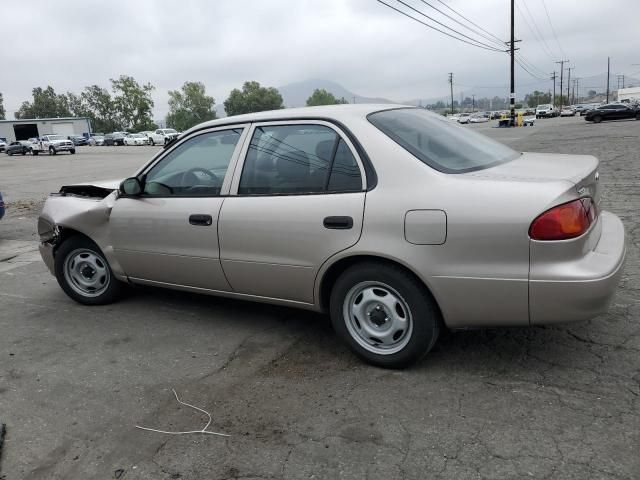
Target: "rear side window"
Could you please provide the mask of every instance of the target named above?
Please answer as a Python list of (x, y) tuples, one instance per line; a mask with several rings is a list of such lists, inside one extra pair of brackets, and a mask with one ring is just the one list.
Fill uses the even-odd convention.
[(362, 191), (362, 181), (360, 169), (349, 147), (333, 129), (320, 125), (286, 125), (257, 127), (251, 140), (242, 172), (238, 193), (244, 195), (302, 194), (309, 193)]
[(439, 171), (446, 173), (461, 173), (483, 169), (518, 158), (519, 153), (485, 136), (457, 125), (441, 116), (416, 108), (402, 108), (368, 114), (368, 120), (377, 128), (422, 162)]

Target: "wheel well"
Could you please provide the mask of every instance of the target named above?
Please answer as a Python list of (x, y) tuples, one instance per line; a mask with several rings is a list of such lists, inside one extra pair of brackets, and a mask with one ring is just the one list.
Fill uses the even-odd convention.
[(340, 260), (331, 265), (322, 278), (320, 286), (320, 305), (323, 311), (327, 311), (329, 307), (330, 296), (333, 285), (338, 278), (345, 270), (358, 263), (377, 263), (383, 265), (389, 265), (403, 270), (414, 278), (422, 285), (437, 307), (442, 319), (442, 313), (437, 301), (430, 289), (412, 270), (400, 263), (389, 259), (372, 255), (358, 255), (347, 257)]
[(58, 231), (58, 235), (55, 242), (54, 255), (59, 247), (66, 241), (70, 238), (74, 236), (80, 236), (85, 238), (92, 242), (94, 241), (91, 238), (84, 234), (78, 231), (71, 228), (63, 227), (59, 227)]

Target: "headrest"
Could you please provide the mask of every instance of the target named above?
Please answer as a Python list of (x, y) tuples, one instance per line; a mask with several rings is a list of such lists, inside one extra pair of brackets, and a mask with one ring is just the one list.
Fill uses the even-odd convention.
[(278, 174), (282, 179), (291, 180), (303, 179), (309, 176), (309, 159), (306, 153), (297, 149), (296, 151), (281, 151), (276, 156), (276, 166)]

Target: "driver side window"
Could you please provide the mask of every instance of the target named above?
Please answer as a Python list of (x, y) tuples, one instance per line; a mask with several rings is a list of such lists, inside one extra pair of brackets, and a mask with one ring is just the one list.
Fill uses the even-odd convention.
[(191, 138), (174, 149), (147, 172), (144, 185), (144, 195), (165, 197), (172, 196), (184, 196), (188, 197), (201, 196), (215, 196), (219, 195), (232, 156), (243, 129), (232, 129), (220, 131), (204, 133)]

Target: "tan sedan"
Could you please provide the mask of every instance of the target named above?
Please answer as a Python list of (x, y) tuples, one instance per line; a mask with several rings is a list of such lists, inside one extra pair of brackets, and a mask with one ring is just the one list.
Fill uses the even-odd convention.
[(443, 327), (525, 326), (589, 319), (605, 311), (616, 289), (625, 255), (624, 228), (616, 215), (601, 211), (598, 160), (590, 156), (520, 153), (421, 109), (384, 105), (341, 105), (257, 113), (206, 122), (179, 136), (130, 178), (123, 181), (66, 186), (47, 200), (39, 222), (42, 257), (71, 299), (92, 306), (114, 301), (126, 283), (145, 284), (330, 312), (336, 332), (366, 361), (385, 367), (405, 367), (423, 356), (432, 347)]

